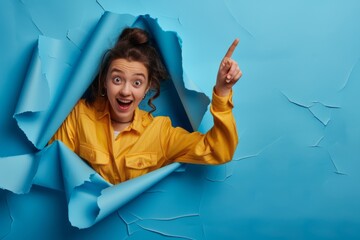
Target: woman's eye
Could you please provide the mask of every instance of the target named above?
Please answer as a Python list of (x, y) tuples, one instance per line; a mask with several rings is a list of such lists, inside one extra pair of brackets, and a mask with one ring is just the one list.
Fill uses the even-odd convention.
[(115, 77), (114, 79), (113, 77), (113, 82), (116, 84), (118, 84), (122, 82), (122, 79), (119, 77)]
[(143, 83), (139, 80), (136, 80), (136, 82), (135, 80), (133, 84), (137, 87), (138, 87)]

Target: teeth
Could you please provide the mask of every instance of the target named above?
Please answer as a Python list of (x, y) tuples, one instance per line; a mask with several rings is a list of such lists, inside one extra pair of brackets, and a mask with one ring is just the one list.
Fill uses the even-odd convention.
[(130, 100), (125, 100), (117, 99), (117, 101), (122, 103), (127, 104), (133, 102)]

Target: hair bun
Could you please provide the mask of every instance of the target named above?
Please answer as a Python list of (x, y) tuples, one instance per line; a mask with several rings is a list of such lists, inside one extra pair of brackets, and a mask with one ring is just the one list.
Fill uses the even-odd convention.
[(127, 28), (125, 29), (124, 29), (118, 40), (118, 42), (124, 42), (126, 41), (134, 45), (138, 45), (145, 44), (149, 42), (149, 36), (147, 32), (139, 28)]

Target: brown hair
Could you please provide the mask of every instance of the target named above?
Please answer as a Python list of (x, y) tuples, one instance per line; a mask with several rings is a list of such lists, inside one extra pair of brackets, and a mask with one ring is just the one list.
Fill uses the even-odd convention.
[(155, 93), (148, 99), (148, 104), (152, 109), (150, 113), (156, 110), (155, 105), (151, 102), (160, 95), (160, 81), (168, 78), (168, 73), (162, 62), (161, 58), (150, 39), (149, 34), (144, 30), (137, 28), (125, 28), (119, 37), (117, 42), (113, 48), (108, 50), (104, 55), (100, 69), (98, 74), (84, 96), (88, 104), (94, 103), (97, 98), (103, 96), (105, 91), (104, 84), (110, 64), (117, 59), (125, 59), (129, 61), (135, 61), (143, 63), (146, 68), (147, 68), (149, 76), (149, 83), (150, 89)]

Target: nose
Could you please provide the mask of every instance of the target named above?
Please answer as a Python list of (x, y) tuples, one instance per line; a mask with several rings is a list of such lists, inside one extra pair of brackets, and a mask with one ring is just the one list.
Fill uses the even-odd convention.
[(119, 91), (120, 95), (125, 96), (127, 96), (131, 94), (131, 85), (127, 82), (125, 82), (125, 83), (121, 85)]

